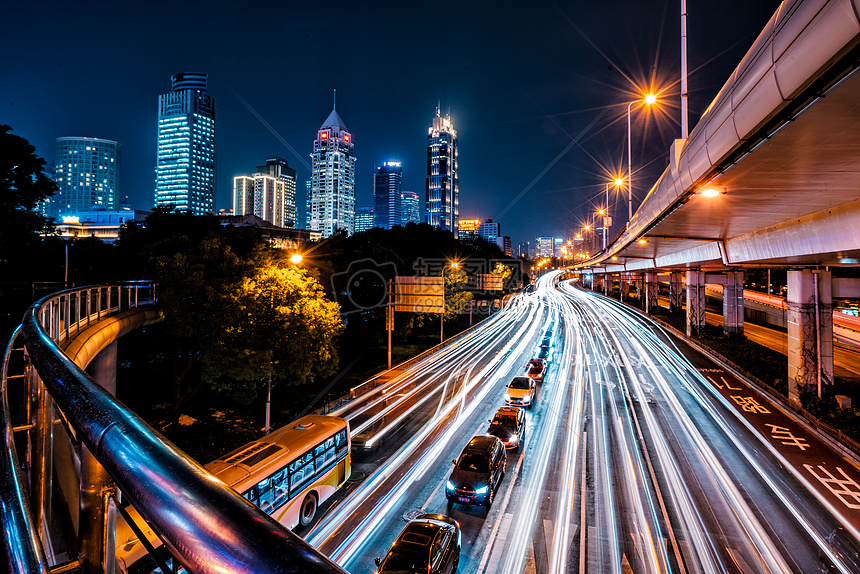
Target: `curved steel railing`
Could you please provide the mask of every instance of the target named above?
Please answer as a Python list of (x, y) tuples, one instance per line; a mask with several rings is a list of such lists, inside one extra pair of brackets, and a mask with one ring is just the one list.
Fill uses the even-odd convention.
[[(315, 572), (344, 574), (343, 570), (210, 474), (192, 459), (188, 457), (96, 383), (63, 353), (57, 344), (102, 316), (121, 310), (125, 302), (132, 307), (141, 303), (120, 289), (115, 299), (110, 289), (100, 287), (61, 292), (38, 301), (26, 312), (21, 329), (28, 356), (54, 401), (79, 438), (141, 515), (163, 539), (168, 549), (189, 571), (200, 573), (284, 573)], [(46, 572), (44, 555), (33, 525), (25, 499), (16, 501), (11, 494), (24, 492), (15, 459), (5, 456), (16, 475), (7, 500), (7, 489), (3, 490), (2, 510), (17, 504), (20, 510), (10, 510), (17, 535), (4, 528), (10, 573)], [(26, 559), (18, 560), (8, 548), (11, 537), (18, 538)], [(7, 411), (4, 412), (7, 453), (14, 453)], [(100, 301), (93, 307), (94, 298)]]

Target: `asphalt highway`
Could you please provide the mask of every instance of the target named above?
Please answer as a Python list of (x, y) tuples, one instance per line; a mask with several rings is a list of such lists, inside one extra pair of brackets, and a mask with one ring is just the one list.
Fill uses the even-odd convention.
[[(321, 520), (301, 535), (350, 572), (374, 572), (373, 557), (382, 557), (410, 517), (423, 512), (446, 513), (460, 522), (463, 534), (459, 573), (575, 572), (656, 573), (860, 572), (860, 523), (860, 470), (782, 410), (690, 348), (680, 346), (646, 318), (598, 294), (583, 291), (548, 274), (541, 278), (534, 293), (515, 297), (507, 307), (459, 341), (385, 381), (335, 414), (349, 418), (354, 436), (361, 435), (361, 447), (353, 450), (354, 479), (322, 512)], [(519, 450), (508, 451), (505, 475), (490, 508), (447, 504), (444, 488), (454, 460), (471, 437), (485, 431), (512, 377), (521, 375), (544, 336), (552, 340), (550, 367), (538, 388), (536, 402), (527, 412), (526, 436)]]

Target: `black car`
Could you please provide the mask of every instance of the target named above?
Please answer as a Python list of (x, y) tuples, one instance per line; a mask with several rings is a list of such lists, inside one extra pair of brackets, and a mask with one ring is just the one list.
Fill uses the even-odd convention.
[(446, 484), (446, 496), (450, 504), (456, 503), (491, 506), (495, 492), (505, 473), (506, 465), (506, 457), (504, 445), (500, 439), (494, 436), (483, 435), (473, 437), (463, 450), (459, 458), (453, 462), (455, 466)]
[(452, 518), (439, 514), (423, 514), (410, 521), (395, 541), (383, 560), (375, 559), (378, 574), (454, 574), (458, 567), (461, 542), (460, 524)]
[(525, 427), (525, 416), (523, 410), (519, 408), (506, 406), (499, 409), (492, 420), (486, 434), (495, 436), (502, 441), (506, 449), (519, 449), (524, 437)]

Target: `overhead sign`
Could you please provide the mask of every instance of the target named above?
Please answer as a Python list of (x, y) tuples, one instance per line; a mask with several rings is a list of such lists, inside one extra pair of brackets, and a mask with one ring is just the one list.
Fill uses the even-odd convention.
[(477, 276), (477, 290), (488, 291), (503, 291), (503, 283), (502, 276), (498, 274), (483, 274), (479, 273)]
[(442, 277), (415, 276), (397, 276), (395, 280), (396, 290), (396, 297), (395, 310), (401, 312), (424, 313), (442, 313), (444, 309), (444, 285)]

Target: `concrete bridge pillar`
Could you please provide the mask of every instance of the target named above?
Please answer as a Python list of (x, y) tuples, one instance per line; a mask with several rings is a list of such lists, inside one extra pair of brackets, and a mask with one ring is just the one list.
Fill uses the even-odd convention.
[[(79, 536), (82, 565), (82, 572), (114, 574), (114, 561), (107, 559), (113, 555), (115, 547), (115, 507), (109, 503), (109, 497), (115, 490), (113, 482), (107, 472), (83, 444), (81, 450), (81, 479)], [(92, 378), (109, 393), (116, 395), (116, 375), (117, 341), (113, 341), (99, 353), (90, 363), (87, 370)]]
[(681, 276), (681, 272), (670, 272), (669, 291), (669, 306), (670, 312), (676, 312), (682, 310), (682, 300), (683, 296)]
[(622, 302), (629, 296), (630, 289), (630, 285), (632, 281), (631, 274), (625, 273), (627, 272), (622, 272), (619, 276), (619, 297)]
[(603, 278), (604, 295), (608, 296), (610, 288), (611, 282), (611, 275), (608, 273), (604, 273)]
[(730, 271), (725, 274), (725, 282), (723, 292), (723, 330), (725, 335), (743, 334), (744, 330), (743, 271)]
[(826, 271), (801, 270), (788, 272), (787, 317), (788, 339), (788, 386), (790, 403), (795, 406), (800, 406), (800, 395), (804, 390), (813, 392), (820, 396), (833, 382), (833, 338), (831, 273)]
[(658, 295), (659, 287), (658, 274), (655, 272), (645, 273), (644, 282), (644, 294), (645, 298), (644, 309), (646, 314), (650, 314), (652, 308), (656, 309), (658, 306)]
[(703, 330), (705, 325), (705, 273), (701, 271), (688, 271), (686, 281), (686, 332), (688, 336), (692, 336), (700, 334)]

